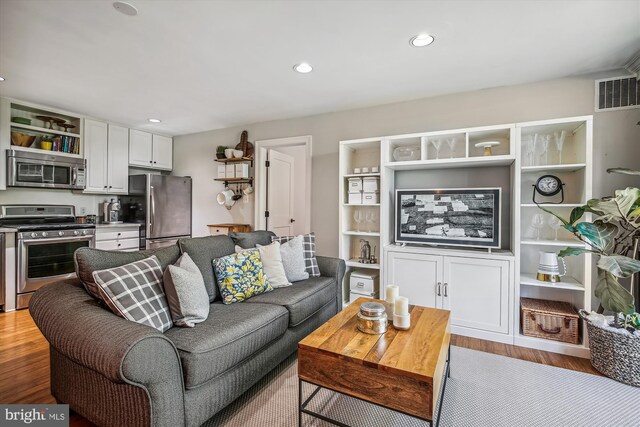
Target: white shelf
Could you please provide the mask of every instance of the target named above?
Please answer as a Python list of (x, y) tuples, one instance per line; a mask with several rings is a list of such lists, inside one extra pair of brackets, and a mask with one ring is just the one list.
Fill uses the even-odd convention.
[(371, 207), (380, 206), (380, 204), (379, 203), (373, 204), (354, 204), (344, 203), (343, 206), (349, 206), (366, 207)]
[(351, 259), (347, 261), (346, 262), (346, 266), (353, 267), (364, 268), (380, 270), (380, 265), (378, 264), (367, 264), (361, 263), (356, 259)]
[(521, 241), (522, 245), (547, 246), (575, 247), (581, 248), (586, 247), (586, 244), (579, 241), (573, 240), (569, 241), (555, 240), (546, 240), (525, 240)]
[(76, 154), (58, 151), (54, 151), (35, 148), (23, 147), (11, 145), (11, 149), (18, 151), (23, 151), (37, 153), (54, 155), (59, 156), (63, 156), (75, 158), (79, 158), (83, 157), (79, 154)]
[(561, 208), (566, 207), (577, 207), (584, 206), (584, 203), (576, 203), (578, 204), (570, 203), (555, 204), (551, 203), (541, 203), (537, 205), (534, 203), (525, 203), (520, 205), (522, 206), (520, 207), (527, 208), (531, 208), (540, 206), (543, 207), (556, 207)]
[(411, 161), (393, 161), (386, 164), (384, 166), (393, 170), (410, 170), (456, 168), (486, 167), (493, 166), (509, 166), (515, 161), (515, 157), (508, 155), (497, 155), (495, 156), (489, 156), (462, 158), (421, 160)]
[(551, 165), (529, 166), (524, 166), (521, 168), (522, 172), (563, 172), (572, 172), (584, 169), (587, 165), (584, 163), (578, 163), (574, 164), (561, 164)]
[(361, 177), (380, 177), (380, 173), (378, 172), (376, 173), (369, 173), (351, 174), (347, 174), (343, 175), (344, 178)]
[(558, 282), (554, 283), (550, 282), (546, 282), (537, 280), (535, 274), (527, 273), (522, 273), (520, 276), (520, 281), (521, 285), (523, 285), (559, 289), (563, 289), (579, 291), (584, 291), (584, 286), (574, 278), (568, 276), (564, 276), (562, 282)]
[(364, 236), (379, 237), (381, 233), (377, 232), (373, 232), (355, 231), (344, 231), (343, 234), (347, 235)]
[(11, 125), (12, 128), (16, 128), (34, 131), (41, 133), (51, 134), (65, 136), (80, 138), (80, 134), (72, 133), (51, 129), (44, 128), (30, 125), (26, 125), (12, 122)]
[(589, 348), (584, 346), (583, 344), (574, 344), (534, 337), (524, 336), (519, 330), (514, 337), (514, 345), (531, 348), (558, 353), (585, 358), (589, 358)]

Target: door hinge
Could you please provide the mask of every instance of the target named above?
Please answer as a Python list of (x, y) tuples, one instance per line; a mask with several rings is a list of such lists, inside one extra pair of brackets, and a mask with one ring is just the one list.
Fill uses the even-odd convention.
[(270, 167), (270, 161), (268, 160), (266, 161), (265, 162), (265, 167), (268, 167), (266, 168)]
[(269, 216), (269, 211), (267, 211), (269, 210), (265, 211), (265, 217), (268, 218)]

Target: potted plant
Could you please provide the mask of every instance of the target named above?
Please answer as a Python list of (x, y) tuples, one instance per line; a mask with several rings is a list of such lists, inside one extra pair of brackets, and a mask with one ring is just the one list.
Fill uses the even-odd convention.
[[(600, 300), (599, 314), (605, 310), (614, 314), (614, 322), (607, 322), (602, 315), (590, 315), (584, 310), (580, 310), (581, 317), (587, 321), (592, 365), (600, 372), (614, 379), (631, 385), (640, 386), (640, 320), (635, 303), (633, 292), (633, 276), (640, 272), (640, 260), (637, 259), (640, 239), (640, 188), (629, 187), (623, 190), (615, 190), (615, 196), (589, 200), (586, 205), (574, 208), (567, 220), (552, 211), (539, 206), (543, 210), (561, 220), (564, 228), (570, 232), (587, 246), (583, 248), (567, 248), (558, 253), (561, 257), (585, 254), (593, 254), (597, 256), (597, 282), (594, 295)], [(640, 171), (619, 168), (607, 170), (609, 172), (640, 175)], [(580, 221), (586, 212), (594, 215), (594, 221)], [(629, 291), (620, 283), (620, 279), (628, 279), (631, 283)]]
[(216, 156), (218, 159), (222, 159), (226, 158), (225, 154), (225, 150), (229, 147), (223, 146), (217, 146), (216, 151)]

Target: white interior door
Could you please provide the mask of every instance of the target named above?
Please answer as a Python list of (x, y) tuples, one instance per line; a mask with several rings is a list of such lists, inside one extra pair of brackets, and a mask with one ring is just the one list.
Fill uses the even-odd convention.
[(269, 166), (267, 169), (267, 210), (269, 213), (267, 220), (267, 230), (273, 231), (277, 236), (285, 236), (293, 234), (294, 206), (294, 157), (272, 150), (268, 151)]

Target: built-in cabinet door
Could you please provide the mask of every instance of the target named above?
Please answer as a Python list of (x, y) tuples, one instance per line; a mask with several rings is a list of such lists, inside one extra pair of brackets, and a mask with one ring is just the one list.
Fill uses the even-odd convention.
[(152, 137), (153, 143), (153, 151), (152, 155), (153, 165), (154, 168), (159, 168), (171, 170), (172, 168), (173, 147), (173, 143), (172, 138), (154, 134)]
[(399, 286), (399, 291), (400, 295), (408, 298), (411, 304), (436, 308), (441, 305), (442, 283), (442, 270), (443, 256), (436, 256), (398, 252), (388, 252), (388, 258), (386, 262), (386, 283)]
[(109, 124), (108, 129), (108, 192), (118, 194), (128, 194), (128, 165), (129, 143), (129, 128)]
[(150, 168), (148, 167), (153, 167), (153, 145), (152, 134), (147, 132), (131, 129), (129, 137), (129, 165), (140, 166)]
[(458, 257), (444, 257), (444, 272), (442, 304), (442, 308), (451, 310), (451, 325), (459, 326), (500, 333), (508, 333), (509, 299), (509, 261)]
[(108, 183), (108, 127), (107, 123), (86, 119), (84, 120), (84, 145), (86, 164), (86, 183), (85, 192), (107, 192)]

